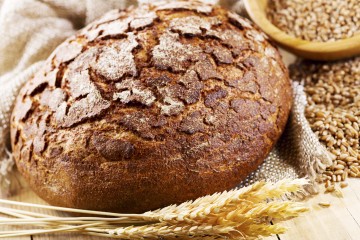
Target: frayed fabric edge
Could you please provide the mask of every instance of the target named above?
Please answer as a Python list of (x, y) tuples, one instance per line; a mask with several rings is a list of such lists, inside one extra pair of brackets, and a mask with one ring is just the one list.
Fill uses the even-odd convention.
[[(293, 134), (297, 135), (305, 133), (310, 136), (305, 136), (304, 142), (305, 141), (309, 144), (303, 144), (299, 141), (298, 151), (305, 153), (312, 152), (305, 158), (299, 160), (302, 161), (308, 160), (299, 166), (304, 176), (310, 180), (310, 184), (306, 187), (309, 193), (318, 193), (318, 188), (316, 180), (318, 176), (322, 174), (332, 163), (332, 156), (322, 144), (318, 141), (317, 137), (311, 128), (305, 116), (305, 108), (307, 104), (304, 88), (301, 84), (297, 82), (293, 82), (294, 100), (295, 103), (292, 109), (292, 118)], [(312, 149), (308, 149), (310, 145)]]

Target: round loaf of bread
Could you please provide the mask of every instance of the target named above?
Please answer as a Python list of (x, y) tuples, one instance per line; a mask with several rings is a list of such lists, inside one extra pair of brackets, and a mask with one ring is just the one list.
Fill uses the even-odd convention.
[(113, 10), (60, 45), (48, 59), (41, 70), (22, 88), (17, 98), (11, 120), (11, 137), (13, 153), (18, 168), (36, 193), (51, 204), (69, 207), (124, 212), (141, 212), (188, 200), (234, 187), (261, 164), (280, 136), (285, 126), (291, 106), (291, 89), (288, 73), (276, 48), (268, 41), (266, 36), (246, 20), (219, 7), (193, 1), (155, 3), (132, 8), (123, 11)]

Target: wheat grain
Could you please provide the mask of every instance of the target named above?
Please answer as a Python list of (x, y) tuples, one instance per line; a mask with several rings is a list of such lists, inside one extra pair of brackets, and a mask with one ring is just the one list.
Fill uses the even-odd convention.
[(333, 155), (333, 162), (332, 166), (328, 167), (320, 179), (325, 183), (328, 179), (334, 182), (341, 182), (346, 180), (348, 176), (353, 177), (358, 177), (360, 173), (358, 166), (360, 163), (360, 149), (359, 145), (360, 141), (359, 134), (360, 117), (359, 113), (360, 103), (360, 57), (356, 57), (351, 59), (329, 63), (317, 63), (305, 61), (298, 62), (290, 68), (291, 76), (294, 80), (302, 82), (307, 96), (307, 105), (305, 113), (312, 129), (319, 139)]
[[(360, 32), (360, 5), (358, 0), (274, 0), (270, 0), (268, 4), (267, 15), (270, 20), (278, 27), (287, 33), (295, 37), (310, 41), (327, 42), (351, 37)], [(340, 101), (341, 95), (335, 95)]]
[(318, 203), (321, 207), (330, 207), (330, 203), (326, 202), (322, 202)]

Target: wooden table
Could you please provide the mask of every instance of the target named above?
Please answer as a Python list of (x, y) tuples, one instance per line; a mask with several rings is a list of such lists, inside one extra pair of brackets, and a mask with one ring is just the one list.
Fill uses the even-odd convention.
[[(310, 208), (311, 211), (298, 218), (285, 222), (284, 225), (289, 228), (286, 234), (266, 239), (297, 240), (355, 240), (360, 239), (360, 179), (355, 179), (353, 178), (348, 180), (349, 186), (341, 190), (344, 196), (343, 198), (339, 198), (333, 193), (321, 193), (314, 197), (306, 201), (306, 205)], [(318, 202), (326, 202), (331, 204), (329, 208), (320, 207)]]
[[(321, 194), (307, 200), (306, 205), (310, 208), (310, 212), (306, 213), (300, 217), (281, 224), (289, 228), (286, 234), (266, 238), (266, 240), (330, 240), (355, 240), (360, 239), (360, 179), (348, 179), (349, 186), (342, 190), (344, 197), (340, 198), (331, 193)], [(51, 234), (45, 235), (27, 237), (7, 238), (13, 240), (56, 240), (60, 239), (75, 240), (105, 240), (110, 238), (103, 238), (87, 236), (76, 234)], [(9, 199), (17, 201), (36, 203), (47, 204), (38, 197), (27, 187), (25, 183), (21, 180), (23, 187), (18, 193)], [(319, 202), (327, 202), (331, 204), (329, 208), (320, 207)], [(47, 210), (41, 210), (41, 213), (54, 214), (54, 212)]]
[[(89, 236), (85, 235), (70, 233), (60, 233), (58, 234), (54, 234), (38, 235), (24, 237), (4, 238), (1, 239), (16, 240), (108, 240), (112, 238), (106, 238)], [(17, 201), (33, 203), (40, 204), (48, 204), (37, 196), (28, 186), (22, 177), (21, 177), (17, 171), (16, 176), (17, 181), (21, 186), (21, 190), (19, 191), (11, 197), (6, 199)], [(51, 210), (41, 209), (36, 212), (53, 215), (60, 215), (56, 212)], [(9, 230), (15, 230), (18, 228), (13, 227), (11, 228), (0, 225), (0, 231)], [(22, 209), (34, 211), (38, 209), (21, 207), (18, 208)], [(3, 206), (9, 207), (9, 205), (4, 205), (0, 204), (0, 207)], [(65, 216), (64, 214), (60, 216)]]

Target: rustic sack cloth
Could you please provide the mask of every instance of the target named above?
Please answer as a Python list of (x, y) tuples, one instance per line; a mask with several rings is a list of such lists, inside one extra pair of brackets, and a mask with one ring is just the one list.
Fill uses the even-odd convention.
[[(9, 139), (9, 123), (15, 97), (23, 84), (39, 69), (43, 62), (60, 43), (79, 29), (111, 9), (118, 8), (122, 9), (132, 4), (136, 4), (135, 0), (66, 0), (0, 0), (0, 115), (0, 195), (9, 194), (10, 179), (14, 176), (14, 162), (11, 157)], [(331, 160), (325, 148), (321, 145), (311, 129), (304, 115), (304, 108), (307, 102), (301, 85), (294, 83), (294, 104), (286, 130), (281, 139), (262, 165), (243, 182), (240, 186), (248, 184), (258, 180), (276, 181), (286, 177), (290, 178), (307, 177), (313, 181), (316, 177), (316, 172), (322, 172)], [(219, 3), (240, 13), (244, 14), (242, 2), (233, 0), (221, 0)], [(202, 0), (208, 2), (217, 2), (217, 0)], [(148, 0), (138, 0), (143, 3)]]

